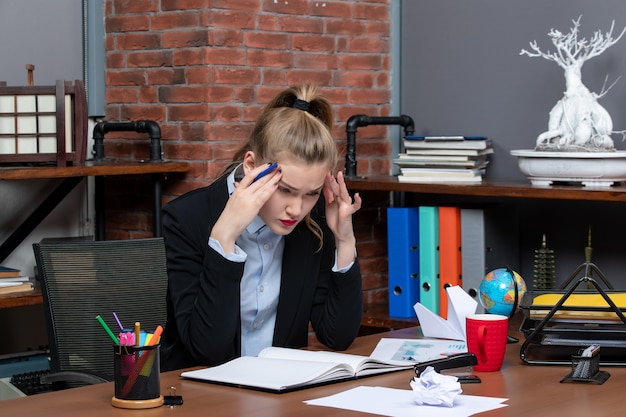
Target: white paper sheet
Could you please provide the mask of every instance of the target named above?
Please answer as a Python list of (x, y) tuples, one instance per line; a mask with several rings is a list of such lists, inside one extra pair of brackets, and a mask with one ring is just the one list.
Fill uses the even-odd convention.
[(414, 307), (422, 332), (425, 337), (429, 337), (460, 340), (466, 340), (466, 317), (475, 313), (477, 306), (477, 302), (459, 286), (452, 286), (447, 289), (448, 301), (448, 318), (447, 320), (432, 312), (420, 303), (416, 303)]
[(509, 400), (502, 398), (462, 395), (457, 396), (453, 407), (417, 405), (413, 399), (413, 391), (379, 387), (360, 386), (331, 396), (310, 400), (304, 402), (309, 405), (324, 406), (395, 417), (413, 417), (417, 416), (440, 417), (466, 417), (479, 413), (508, 406), (502, 402)]

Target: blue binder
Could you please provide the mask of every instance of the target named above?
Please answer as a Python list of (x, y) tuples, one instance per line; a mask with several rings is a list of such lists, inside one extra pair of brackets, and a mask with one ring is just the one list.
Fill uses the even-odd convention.
[(434, 313), (439, 315), (439, 253), (438, 249), (439, 243), (439, 222), (438, 207), (430, 206), (419, 206), (419, 259), (420, 291), (420, 303)]
[(393, 317), (410, 318), (415, 318), (415, 313), (412, 306), (419, 301), (419, 232), (418, 207), (411, 208), (387, 208), (388, 234), (388, 277), (389, 299), (389, 315)]

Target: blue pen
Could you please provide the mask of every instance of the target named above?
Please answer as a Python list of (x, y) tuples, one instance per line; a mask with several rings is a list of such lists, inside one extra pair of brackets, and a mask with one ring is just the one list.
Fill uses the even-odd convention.
[(268, 174), (278, 167), (278, 163), (276, 162), (274, 163), (273, 163), (267, 168), (257, 175), (253, 181), (254, 182), (255, 182), (264, 176)]

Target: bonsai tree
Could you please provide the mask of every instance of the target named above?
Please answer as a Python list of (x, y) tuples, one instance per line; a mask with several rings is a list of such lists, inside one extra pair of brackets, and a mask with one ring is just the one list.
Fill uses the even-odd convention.
[(564, 70), (566, 89), (563, 96), (552, 109), (549, 115), (548, 130), (540, 134), (537, 139), (535, 150), (540, 151), (601, 152), (614, 151), (615, 147), (610, 135), (614, 133), (621, 133), (623, 139), (626, 131), (613, 131), (613, 124), (609, 113), (598, 103), (598, 99), (604, 96), (613, 85), (606, 88), (606, 81), (599, 95), (592, 92), (582, 83), (581, 70), (584, 62), (600, 54), (613, 45), (625, 34), (626, 28), (617, 36), (613, 38), (614, 20), (609, 31), (604, 34), (600, 31), (596, 31), (590, 40), (578, 38), (581, 16), (577, 20), (573, 20), (574, 25), (566, 35), (552, 28), (548, 34), (556, 48), (555, 52), (542, 52), (535, 41), (530, 43), (531, 51), (521, 50), (520, 55), (527, 55), (531, 57), (539, 57), (555, 62)]

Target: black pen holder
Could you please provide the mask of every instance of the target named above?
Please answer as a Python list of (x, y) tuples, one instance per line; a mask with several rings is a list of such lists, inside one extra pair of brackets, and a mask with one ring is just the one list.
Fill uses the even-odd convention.
[(112, 400), (112, 405), (119, 408), (143, 409), (157, 407), (163, 405), (163, 397), (160, 393), (160, 345), (138, 346), (114, 345), (114, 378), (115, 394)]
[(590, 357), (575, 355), (572, 356), (572, 366), (571, 364), (572, 371), (559, 382), (585, 382), (599, 384), (603, 384), (610, 376), (609, 372), (599, 370), (600, 356), (600, 349), (597, 349)]

